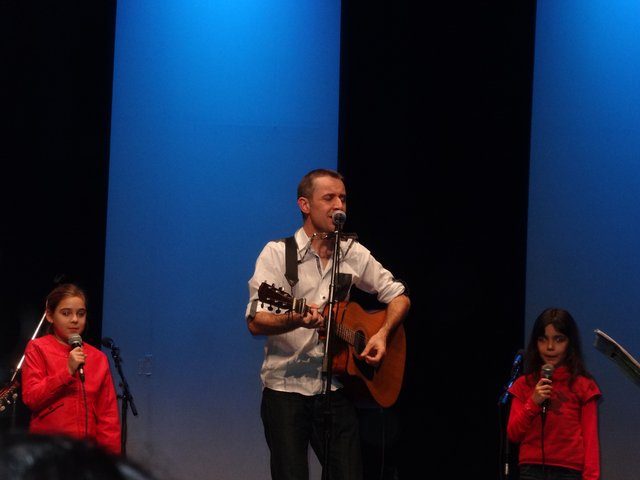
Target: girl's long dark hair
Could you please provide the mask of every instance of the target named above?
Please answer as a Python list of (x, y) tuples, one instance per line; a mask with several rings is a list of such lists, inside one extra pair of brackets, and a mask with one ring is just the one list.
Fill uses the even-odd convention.
[(570, 313), (566, 310), (559, 308), (547, 308), (539, 314), (534, 323), (526, 350), (523, 373), (531, 375), (530, 379), (535, 384), (540, 378), (540, 374), (543, 361), (538, 350), (538, 339), (544, 336), (546, 326), (553, 325), (556, 330), (564, 335), (568, 338), (568, 343), (565, 362), (570, 374), (569, 385), (571, 387), (578, 376), (583, 376), (587, 378), (593, 379), (592, 375), (586, 368), (583, 356), (579, 331), (576, 322)]

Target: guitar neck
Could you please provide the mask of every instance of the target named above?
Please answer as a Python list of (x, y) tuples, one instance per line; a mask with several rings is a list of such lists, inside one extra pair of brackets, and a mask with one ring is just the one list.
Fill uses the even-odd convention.
[[(336, 323), (335, 318), (332, 320), (334, 321), (333, 330), (335, 336), (342, 340), (351, 345), (355, 345), (356, 340), (357, 332), (342, 323)], [(305, 304), (302, 311), (296, 310), (295, 302), (305, 303), (305, 299), (295, 299), (292, 308), (293, 311), (304, 314), (308, 313), (311, 309)], [(326, 308), (327, 313), (325, 316), (325, 320), (328, 314), (328, 308)], [(322, 333), (325, 332), (324, 328)]]
[(348, 327), (343, 324), (336, 324), (334, 332), (337, 337), (351, 345), (355, 345), (356, 338), (357, 332), (354, 330)]
[(17, 398), (18, 394), (17, 392), (20, 384), (17, 380), (13, 380), (11, 384), (5, 387), (0, 390), (0, 412), (4, 411), (7, 406), (13, 403)]
[[(310, 312), (311, 308), (307, 304), (305, 298), (295, 298), (286, 292), (284, 292), (282, 288), (278, 288), (265, 282), (260, 285), (258, 292), (258, 296), (260, 300), (269, 304), (277, 308), (282, 308), (304, 315)], [(334, 326), (333, 331), (336, 336), (349, 344), (354, 345), (357, 340), (357, 332), (341, 323)], [(327, 318), (328, 307), (323, 315)]]

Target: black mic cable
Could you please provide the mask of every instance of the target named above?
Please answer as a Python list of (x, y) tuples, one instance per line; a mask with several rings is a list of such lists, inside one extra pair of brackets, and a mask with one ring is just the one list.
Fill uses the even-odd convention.
[[(552, 376), (555, 369), (554, 365), (548, 364), (544, 364), (541, 369), (541, 376), (546, 379), (551, 379)], [(549, 405), (549, 398), (542, 403), (542, 413), (543, 417), (545, 416)]]
[[(542, 404), (541, 417), (541, 457), (543, 473), (543, 478), (546, 478), (546, 474), (544, 440), (544, 431), (546, 419), (546, 414), (550, 403), (549, 399), (545, 399)], [(547, 379), (551, 379), (555, 368), (552, 364), (544, 364), (541, 368), (541, 377)]]

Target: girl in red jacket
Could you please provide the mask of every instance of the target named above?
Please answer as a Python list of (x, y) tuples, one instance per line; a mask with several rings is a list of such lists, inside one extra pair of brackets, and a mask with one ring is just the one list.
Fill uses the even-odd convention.
[(100, 350), (82, 341), (81, 335), (86, 325), (87, 310), (86, 294), (75, 284), (64, 284), (57, 287), (47, 296), (45, 313), (49, 328), (49, 333), (31, 340), (26, 345), (24, 363), (22, 371), (22, 395), (24, 404), (31, 410), (29, 432), (45, 434), (60, 434), (75, 438), (93, 440), (111, 453), (121, 454), (121, 430), (117, 398), (107, 356)]
[(509, 391), (512, 396), (507, 431), (509, 440), (519, 445), (519, 480), (599, 480), (600, 474), (598, 424), (598, 400), (602, 395), (592, 375), (585, 368), (577, 325), (569, 311), (557, 308), (547, 308), (535, 320), (525, 355), (523, 375), (514, 382)]

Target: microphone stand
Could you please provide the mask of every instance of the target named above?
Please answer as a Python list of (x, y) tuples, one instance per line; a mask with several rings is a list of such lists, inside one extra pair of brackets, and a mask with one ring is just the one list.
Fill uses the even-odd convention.
[(500, 432), (501, 437), (500, 441), (502, 449), (502, 458), (503, 462), (501, 468), (500, 475), (500, 479), (507, 480), (512, 477), (511, 462), (513, 454), (511, 451), (511, 443), (507, 434), (507, 424), (511, 406), (510, 397), (507, 397), (507, 401), (498, 403), (501, 427)]
[(335, 297), (336, 280), (339, 273), (341, 222), (335, 222), (336, 228), (334, 235), (334, 244), (332, 260), (332, 266), (328, 305), (329, 306), (328, 315), (326, 319), (326, 328), (327, 334), (325, 344), (325, 349), (322, 370), (324, 381), (324, 388), (323, 392), (325, 407), (325, 443), (322, 473), (322, 479), (327, 480), (329, 476), (331, 425), (331, 405), (330, 396), (332, 379), (333, 331), (333, 325), (335, 317), (338, 313), (334, 310), (334, 306), (337, 311), (337, 304)]
[(124, 458), (126, 455), (127, 425), (127, 417), (129, 405), (134, 416), (138, 415), (135, 405), (122, 369), (120, 355), (120, 349), (115, 345), (111, 339), (104, 338), (102, 343), (111, 348), (111, 354), (115, 365), (120, 377), (120, 386), (122, 389), (122, 394), (117, 396), (122, 399), (121, 410), (121, 454)]
[(503, 462), (501, 472), (501, 479), (508, 480), (511, 476), (511, 468), (510, 463), (512, 459), (511, 444), (507, 434), (507, 426), (510, 413), (511, 403), (511, 395), (508, 391), (520, 374), (522, 366), (522, 357), (525, 350), (519, 350), (514, 361), (509, 379), (503, 388), (503, 391), (498, 401), (499, 414), (501, 426), (500, 430)]

